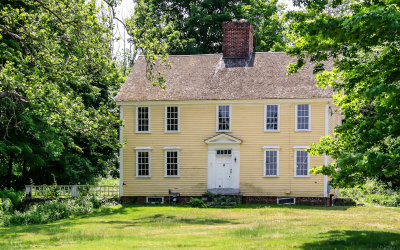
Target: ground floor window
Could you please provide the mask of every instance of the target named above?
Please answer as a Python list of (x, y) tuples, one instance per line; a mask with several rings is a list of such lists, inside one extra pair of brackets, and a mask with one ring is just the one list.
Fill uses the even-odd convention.
[(179, 151), (177, 150), (170, 151), (168, 150), (166, 151), (165, 152), (165, 175), (169, 177), (174, 177), (179, 176)]
[(295, 153), (295, 176), (309, 176), (309, 154), (304, 150), (296, 150)]
[(278, 168), (279, 162), (278, 158), (279, 152), (276, 150), (265, 150), (264, 154), (264, 175), (267, 176), (278, 176)]
[(136, 152), (137, 160), (136, 168), (137, 170), (137, 176), (140, 177), (149, 177), (150, 175), (150, 152), (148, 151), (138, 151)]

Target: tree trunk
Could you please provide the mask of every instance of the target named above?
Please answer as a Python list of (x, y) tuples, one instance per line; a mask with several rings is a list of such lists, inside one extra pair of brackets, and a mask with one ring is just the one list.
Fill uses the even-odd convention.
[(10, 189), (11, 188), (11, 184), (12, 172), (13, 161), (12, 157), (9, 158), (8, 167), (7, 177), (7, 181), (6, 185), (7, 189)]

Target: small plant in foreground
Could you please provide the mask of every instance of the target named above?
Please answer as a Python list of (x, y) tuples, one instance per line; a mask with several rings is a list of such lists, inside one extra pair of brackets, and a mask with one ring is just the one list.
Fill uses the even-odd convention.
[(208, 207), (206, 203), (200, 199), (191, 197), (189, 202), (188, 203), (190, 206), (195, 207), (205, 208)]

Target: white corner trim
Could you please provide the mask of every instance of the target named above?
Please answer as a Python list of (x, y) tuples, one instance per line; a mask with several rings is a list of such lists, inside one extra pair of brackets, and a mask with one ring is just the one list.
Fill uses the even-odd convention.
[[(121, 147), (119, 150), (119, 160), (120, 184), (120, 189), (119, 196), (122, 197), (123, 195), (123, 150), (122, 146), (123, 140), (123, 125), (121, 125), (120, 128), (120, 133), (119, 137), (121, 145)], [(124, 107), (120, 106), (120, 120), (123, 120), (123, 108)]]
[(178, 147), (163, 147), (163, 150), (181, 150), (181, 147), (177, 146)]
[(309, 147), (310, 146), (293, 146), (294, 149), (305, 149)]
[[(326, 104), (325, 109), (325, 136), (329, 135), (329, 104)], [(323, 189), (324, 193), (324, 197), (328, 197), (328, 176), (324, 175), (324, 185)], [(324, 158), (324, 165), (327, 166), (328, 164), (328, 157), (325, 153)]]
[(280, 149), (280, 146), (262, 146), (262, 149)]
[(152, 150), (152, 147), (135, 147), (135, 150)]

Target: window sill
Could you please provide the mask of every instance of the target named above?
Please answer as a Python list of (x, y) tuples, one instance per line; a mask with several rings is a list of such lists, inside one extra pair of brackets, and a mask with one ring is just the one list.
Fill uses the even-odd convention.
[(305, 176), (293, 176), (296, 178), (309, 178), (311, 176), (309, 175)]
[(281, 131), (279, 130), (264, 130), (264, 132), (268, 132), (268, 133), (272, 132), (276, 132), (276, 133)]
[(275, 177), (276, 178), (281, 176), (278, 175), (264, 175), (264, 178), (274, 178)]
[(215, 132), (220, 133), (232, 132), (232, 130), (218, 130)]
[(311, 129), (305, 130), (300, 130), (296, 129), (295, 132), (311, 132), (312, 130)]
[(136, 176), (136, 178), (151, 178), (151, 176)]
[(163, 133), (172, 134), (180, 133), (180, 131), (166, 131)]
[(164, 176), (164, 178), (180, 178), (180, 176)]
[(134, 133), (141, 134), (148, 134), (152, 132), (148, 131), (137, 131)]

